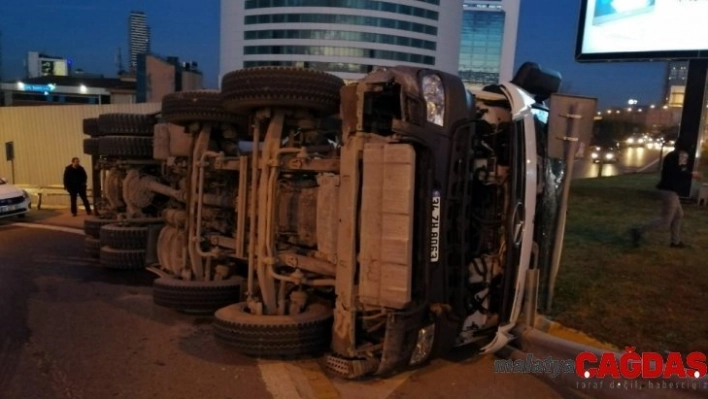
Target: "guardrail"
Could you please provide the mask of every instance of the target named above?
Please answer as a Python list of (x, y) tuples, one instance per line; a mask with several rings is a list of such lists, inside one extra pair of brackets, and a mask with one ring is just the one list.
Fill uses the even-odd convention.
[[(69, 197), (69, 193), (64, 188), (62, 184), (48, 185), (43, 186), (22, 184), (13, 184), (18, 188), (26, 190), (31, 195), (29, 196), (37, 198), (37, 209), (41, 210), (43, 198), (51, 196), (56, 196)], [(89, 186), (87, 189), (87, 196), (91, 202), (92, 194), (92, 190)]]

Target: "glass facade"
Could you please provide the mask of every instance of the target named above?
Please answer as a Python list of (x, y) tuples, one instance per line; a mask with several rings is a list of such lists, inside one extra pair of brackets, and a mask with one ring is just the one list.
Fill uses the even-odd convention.
[(278, 39), (298, 39), (353, 41), (360, 42), (390, 44), (395, 45), (430, 50), (436, 50), (436, 43), (432, 41), (412, 38), (410, 37), (364, 32), (348, 31), (316, 30), (289, 29), (285, 30), (270, 30), (244, 31), (244, 39), (249, 40)]
[(386, 28), (432, 35), (437, 35), (437, 29), (435, 26), (395, 19), (371, 17), (351, 15), (329, 14), (302, 13), (300, 14), (275, 14), (253, 15), (246, 16), (244, 20), (245, 25), (283, 23), (315, 23), (365, 26)]
[(479, 87), (498, 83), (501, 65), (502, 48), (504, 37), (505, 14), (501, 7), (500, 1), (465, 2), (465, 8), (463, 9), (459, 69), (459, 75), (469, 87)]
[(300, 61), (246, 61), (244, 64), (244, 68), (267, 66), (281, 66), (305, 68), (329, 72), (359, 73), (364, 74), (371, 72), (373, 70), (373, 66), (364, 64), (350, 63), (324, 62)]
[(400, 61), (430, 65), (434, 65), (436, 57), (395, 51), (370, 49), (351, 47), (327, 46), (314, 46), (296, 45), (272, 46), (264, 45), (262, 46), (244, 46), (244, 55), (265, 54), (290, 54), (314, 56), (343, 57), (368, 58)]
[(220, 70), (224, 73), (240, 68), (258, 66), (295, 66), (315, 69), (337, 74), (344, 79), (354, 79), (356, 75), (363, 75), (378, 67), (398, 65), (414, 65), (438, 68), (449, 73), (456, 73), (458, 68), (458, 43), (455, 39), (453, 45), (437, 45), (439, 37), (458, 39), (461, 22), (460, 8), (464, 0), (333, 0), (221, 0), (222, 6), (221, 28), (222, 34)]
[(383, 1), (369, 0), (246, 0), (245, 5), (246, 10), (251, 9), (281, 7), (326, 7), (341, 8), (358, 9), (387, 12), (395, 13), (401, 15), (405, 15), (419, 17), (438, 21), (438, 12), (422, 8)]

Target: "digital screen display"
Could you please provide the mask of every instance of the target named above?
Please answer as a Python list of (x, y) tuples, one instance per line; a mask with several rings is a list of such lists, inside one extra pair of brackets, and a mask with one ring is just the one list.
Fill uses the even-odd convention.
[(67, 62), (63, 60), (56, 60), (40, 59), (40, 71), (42, 76), (68, 76), (68, 71)]
[(581, 4), (578, 38), (576, 50), (576, 57), (579, 61), (590, 60), (677, 58), (691, 58), (708, 57), (708, 0), (583, 0)]

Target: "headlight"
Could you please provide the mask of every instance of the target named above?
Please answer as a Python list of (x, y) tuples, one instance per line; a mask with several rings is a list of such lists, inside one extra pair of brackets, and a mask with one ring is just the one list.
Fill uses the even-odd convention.
[(29, 193), (25, 190), (24, 189), (22, 190), (23, 196), (26, 199), (30, 198), (29, 197)]
[(433, 345), (435, 330), (435, 324), (432, 324), (419, 330), (417, 340), (416, 346), (410, 358), (409, 365), (413, 366), (422, 363), (427, 360), (430, 355)]
[(592, 159), (597, 159), (599, 156), (599, 154), (595, 152), (594, 151), (591, 155)]
[(609, 160), (613, 159), (614, 158), (614, 154), (610, 153), (607, 153), (605, 156), (606, 159)]
[(423, 77), (422, 82), (422, 88), (427, 110), (427, 121), (443, 127), (445, 114), (444, 115), (445, 105), (445, 91), (441, 80), (438, 75), (428, 75)]
[(634, 143), (634, 139), (632, 138), (630, 138), (625, 141), (629, 144), (633, 144)]
[(638, 139), (638, 143), (640, 144), (644, 143), (644, 139)]

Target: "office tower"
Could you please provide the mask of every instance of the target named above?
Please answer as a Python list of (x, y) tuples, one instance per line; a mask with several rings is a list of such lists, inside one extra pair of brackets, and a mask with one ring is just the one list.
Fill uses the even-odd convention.
[(459, 56), (462, 0), (309, 0), (305, 2), (298, 0), (247, 0), (243, 1), (221, 0), (221, 33), (220, 76), (237, 69), (264, 65), (308, 67), (335, 74), (346, 80), (359, 78), (377, 66), (413, 65), (439, 69), (457, 75)]
[(519, 13), (519, 0), (464, 0), (462, 14), (461, 41), (459, 63), (459, 75), (470, 89), (478, 89), (489, 84), (510, 80), (513, 76)]
[(129, 70), (133, 73), (136, 71), (138, 54), (146, 54), (150, 52), (150, 29), (147, 24), (147, 19), (145, 14), (140, 11), (131, 11), (129, 18), (129, 41), (128, 45), (129, 49)]

